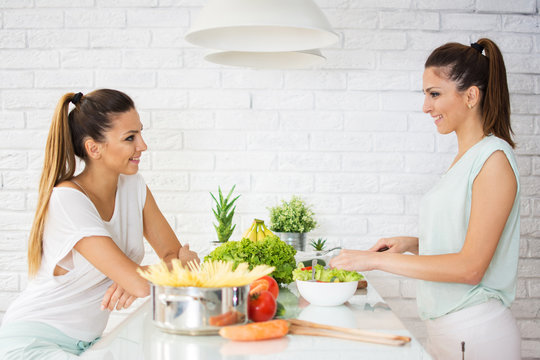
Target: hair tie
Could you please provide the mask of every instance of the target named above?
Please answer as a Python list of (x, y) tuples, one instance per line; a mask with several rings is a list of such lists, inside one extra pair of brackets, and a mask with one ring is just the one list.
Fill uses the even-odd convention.
[(476, 50), (481, 54), (483, 53), (484, 47), (481, 45), (475, 42), (476, 43), (471, 43), (471, 45), (470, 46)]
[(75, 105), (79, 102), (83, 95), (81, 92), (79, 92), (75, 94), (72, 99), (71, 102)]

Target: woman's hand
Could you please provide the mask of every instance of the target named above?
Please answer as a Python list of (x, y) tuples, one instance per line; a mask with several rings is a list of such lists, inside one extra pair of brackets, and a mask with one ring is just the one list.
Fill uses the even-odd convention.
[[(399, 236), (401, 237), (382, 238), (377, 241), (368, 251), (376, 252), (381, 251), (385, 251), (389, 253), (399, 253), (410, 252), (414, 254), (418, 255), (418, 237), (413, 237)], [(388, 248), (385, 250), (383, 249)]]
[(189, 248), (189, 244), (186, 244), (182, 246), (181, 247), (178, 252), (178, 258), (181, 262), (183, 266), (186, 266), (189, 262), (193, 261), (200, 264), (200, 260), (196, 252), (190, 250)]
[(105, 294), (101, 304), (101, 310), (107, 309), (111, 311), (115, 309), (118, 310), (125, 309), (132, 305), (132, 304), (137, 297), (130, 294), (122, 288), (115, 283), (113, 283), (108, 289)]
[(329, 265), (330, 267), (335, 268), (342, 269), (350, 271), (369, 271), (374, 269), (373, 265), (373, 261), (375, 257), (381, 255), (381, 254), (370, 251), (352, 250), (348, 250), (344, 249), (335, 257), (330, 260)]

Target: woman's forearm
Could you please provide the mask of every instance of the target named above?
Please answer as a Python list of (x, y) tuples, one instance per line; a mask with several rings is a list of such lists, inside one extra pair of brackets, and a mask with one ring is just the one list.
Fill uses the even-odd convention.
[(463, 283), (475, 285), (480, 281), (483, 276), (484, 272), (473, 259), (467, 259), (465, 254), (458, 253), (439, 255), (407, 255), (387, 253), (375, 253), (373, 259), (373, 269), (380, 270), (404, 276), (428, 281), (447, 282)]

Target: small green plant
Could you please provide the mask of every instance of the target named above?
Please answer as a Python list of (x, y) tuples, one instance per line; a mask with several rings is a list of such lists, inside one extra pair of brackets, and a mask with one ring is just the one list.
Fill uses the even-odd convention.
[(215, 202), (216, 204), (216, 208), (212, 210), (217, 220), (218, 224), (213, 224), (217, 234), (218, 241), (222, 243), (227, 242), (235, 229), (236, 225), (232, 225), (232, 221), (236, 207), (237, 206), (233, 206), (235, 202), (240, 196), (236, 196), (234, 199), (230, 200), (230, 198), (234, 190), (236, 185), (234, 185), (229, 192), (225, 199), (219, 186), (218, 189), (219, 201), (211, 192), (210, 194)]
[(320, 238), (316, 240), (318, 241), (312, 240), (310, 243), (310, 244), (315, 251), (320, 251), (324, 250), (327, 239)]
[(306, 233), (313, 229), (318, 225), (314, 218), (314, 213), (299, 196), (292, 196), (291, 200), (287, 203), (284, 199), (280, 205), (270, 208), (270, 230), (277, 232), (289, 232)]

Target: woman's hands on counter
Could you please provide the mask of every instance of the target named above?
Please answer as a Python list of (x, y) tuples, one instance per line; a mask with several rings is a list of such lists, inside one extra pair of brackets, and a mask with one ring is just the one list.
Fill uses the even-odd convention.
[(329, 265), (333, 268), (337, 268), (352, 271), (367, 271), (374, 270), (379, 257), (385, 255), (380, 252), (395, 253), (399, 253), (410, 252), (414, 254), (418, 254), (418, 237), (413, 237), (399, 236), (401, 237), (381, 238), (367, 251), (357, 250), (342, 250), (339, 255), (331, 259)]
[(183, 266), (187, 266), (188, 262), (193, 261), (200, 264), (200, 260), (196, 252), (190, 250), (189, 248), (189, 244), (184, 244), (186, 245), (181, 246), (178, 252), (178, 258), (182, 263)]
[[(398, 236), (399, 237), (383, 238), (379, 239), (368, 251), (372, 251), (376, 252), (381, 251), (385, 251), (391, 253), (402, 253), (409, 252), (418, 255), (418, 237)], [(381, 250), (385, 248), (388, 250)]]
[(116, 283), (113, 283), (108, 289), (105, 294), (101, 304), (101, 310), (107, 309), (111, 311), (115, 309), (118, 310), (125, 309), (132, 305), (132, 304), (137, 297), (130, 294), (122, 288)]

